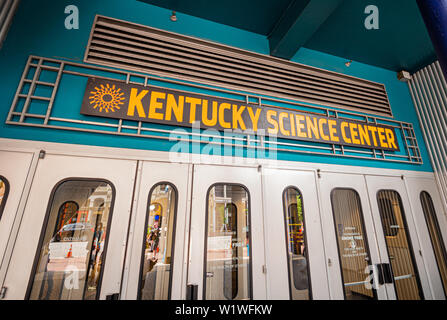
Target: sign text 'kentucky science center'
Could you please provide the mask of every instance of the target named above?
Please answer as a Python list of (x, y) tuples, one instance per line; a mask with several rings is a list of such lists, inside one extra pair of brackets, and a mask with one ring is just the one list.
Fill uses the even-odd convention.
[(81, 114), (87, 115), (172, 125), (177, 126), (190, 127), (198, 120), (201, 128), (223, 130), (229, 129), (256, 133), (260, 130), (280, 138), (317, 142), (359, 147), (380, 149), (392, 151), (399, 151), (395, 130), (389, 126), (362, 122), (353, 120), (328, 117), (308, 113), (273, 107), (259, 106), (238, 101), (179, 91), (94, 78), (89, 78), (86, 89), (81, 110)]

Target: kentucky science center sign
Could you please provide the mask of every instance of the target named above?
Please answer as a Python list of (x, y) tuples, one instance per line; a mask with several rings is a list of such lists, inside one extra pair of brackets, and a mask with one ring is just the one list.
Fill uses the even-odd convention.
[(327, 117), (308, 113), (273, 107), (259, 106), (232, 100), (162, 88), (151, 87), (89, 77), (86, 88), (81, 109), (81, 114), (95, 116), (156, 123), (177, 126), (190, 127), (198, 120), (201, 128), (223, 130), (230, 129), (257, 133), (260, 130), (264, 130), (265, 134), (275, 135), (280, 138), (335, 144), (349, 146), (380, 149), (392, 151), (399, 151), (397, 139), (394, 128), (385, 125), (373, 124), (352, 120)]

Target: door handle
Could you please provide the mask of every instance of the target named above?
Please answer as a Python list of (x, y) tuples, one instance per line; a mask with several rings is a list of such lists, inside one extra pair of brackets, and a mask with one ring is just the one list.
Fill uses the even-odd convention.
[(198, 285), (196, 284), (187, 284), (186, 296), (186, 300), (197, 300), (198, 298)]
[(383, 266), (383, 271), (385, 283), (394, 283), (394, 277), (392, 272), (391, 265), (388, 263), (384, 263)]
[(378, 272), (378, 279), (379, 285), (383, 285), (385, 282), (384, 275), (383, 271), (382, 264), (376, 264), (376, 269)]
[(388, 283), (393, 283), (393, 276), (391, 267), (389, 263), (382, 263), (376, 265), (378, 272), (378, 280), (380, 285), (382, 285)]
[(106, 300), (119, 300), (119, 293), (112, 293), (114, 294), (106, 295)]

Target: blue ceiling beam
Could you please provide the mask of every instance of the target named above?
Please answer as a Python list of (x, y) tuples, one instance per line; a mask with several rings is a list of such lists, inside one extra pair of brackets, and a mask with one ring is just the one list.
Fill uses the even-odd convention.
[(304, 45), (343, 1), (344, 0), (294, 0), (285, 11), (271, 32), (268, 37), (271, 55), (279, 58), (290, 59), (294, 56), (298, 49)]
[(447, 0), (416, 0), (427, 28), (438, 57), (441, 66), (445, 77), (447, 78)]

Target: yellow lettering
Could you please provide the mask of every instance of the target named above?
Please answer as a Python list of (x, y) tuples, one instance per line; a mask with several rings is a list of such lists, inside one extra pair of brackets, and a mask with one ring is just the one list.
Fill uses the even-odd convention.
[(357, 124), (355, 123), (351, 123), (349, 124), (350, 130), (351, 135), (352, 143), (356, 144), (360, 144), (360, 140), (358, 138), (358, 132), (356, 131), (357, 127)]
[(272, 117), (275, 116), (276, 118), (277, 112), (273, 110), (268, 110), (266, 116), (267, 116), (267, 120), (272, 126), (273, 124), (273, 128), (268, 128), (268, 133), (277, 135), (276, 134), (278, 133), (278, 125), (277, 121)]
[(386, 138), (384, 134), (385, 129), (381, 127), (378, 127), (377, 130), (379, 138), (379, 140), (381, 147), (388, 148), (388, 145), (385, 140)]
[(242, 113), (245, 109), (247, 107), (243, 106), (240, 106), (238, 109), (238, 105), (234, 104), (233, 105), (233, 129), (238, 129), (238, 123), (239, 123), (241, 130), (246, 130), (246, 127), (244, 122), (242, 118)]
[(149, 111), (148, 118), (154, 119), (163, 120), (163, 114), (161, 113), (157, 113), (157, 109), (159, 109), (163, 108), (163, 103), (159, 102), (158, 99), (165, 99), (167, 93), (161, 92), (152, 91), (151, 95)]
[(323, 118), (320, 118), (318, 122), (319, 127), (319, 131), (322, 138), (323, 139), (327, 141), (330, 141), (329, 136), (327, 136), (324, 132), (323, 128), (323, 124), (327, 124), (327, 120)]
[(367, 126), (366, 125), (364, 126), (359, 124), (358, 127), (361, 143), (362, 144), (364, 145), (366, 141), (366, 143), (369, 147), (371, 144), (370, 138)]
[(346, 122), (342, 122), (341, 125), (341, 131), (343, 140), (347, 143), (352, 143), (351, 139), (350, 139), (346, 136), (346, 132), (345, 129), (350, 125)]
[(385, 132), (387, 139), (389, 147), (390, 148), (395, 148), (393, 149), (398, 150), (398, 148), (395, 141), (395, 136), (393, 132), (393, 130), (387, 128), (386, 127)]
[(208, 114), (208, 101), (206, 100), (203, 101), (202, 110), (202, 121), (205, 126), (215, 126), (217, 123), (217, 113), (218, 102), (214, 101), (212, 103), (212, 115), (211, 119), (208, 119), (207, 112)]
[(196, 107), (201, 104), (201, 99), (189, 97), (186, 97), (185, 102), (190, 104), (190, 123), (193, 123), (196, 119)]
[(261, 108), (259, 108), (256, 110), (256, 114), (253, 113), (253, 111), (252, 107), (247, 107), (247, 109), (253, 125), (253, 131), (255, 132), (257, 131), (258, 123), (261, 112)]
[(226, 109), (231, 109), (231, 104), (227, 103), (221, 103), (219, 109), (219, 122), (221, 127), (231, 129), (231, 123), (225, 121), (225, 116), (224, 118), (225, 113), (224, 113)]
[(372, 133), (373, 140), (374, 144), (374, 146), (377, 146), (377, 142), (375, 132), (376, 134), (377, 128), (373, 126), (368, 126), (369, 131), (373, 132)]
[(284, 112), (281, 112), (279, 115), (279, 120), (278, 118), (279, 126), (280, 130), (282, 134), (286, 136), (290, 136), (290, 131), (286, 130), (285, 131), (284, 124), (284, 118), (286, 118), (288, 117), (288, 113)]
[(291, 113), (290, 116), (291, 133), (292, 136), (296, 136), (295, 121), (294, 117), (295, 118), (294, 114)]
[(128, 110), (127, 115), (130, 116), (134, 116), (135, 110), (137, 107), (138, 117), (146, 117), (144, 109), (141, 101), (146, 95), (149, 91), (150, 90), (142, 90), (137, 96), (138, 90), (137, 88), (133, 88), (132, 87), (128, 106)]
[(306, 132), (302, 131), (305, 128), (304, 123), (301, 122), (304, 121), (305, 121), (305, 117), (302, 115), (296, 115), (297, 134), (298, 137), (301, 137), (306, 138), (307, 136)]
[(334, 120), (330, 120), (328, 121), (329, 131), (330, 137), (332, 142), (339, 142), (339, 138), (340, 137), (336, 136), (337, 132), (336, 128), (334, 128), (334, 124), (335, 125), (338, 123)]
[[(317, 122), (317, 118), (312, 118), (308, 116), (306, 116), (307, 132), (308, 137), (311, 138), (312, 138), (312, 134), (313, 133), (316, 139), (319, 139), (319, 134)], [(310, 132), (312, 131), (312, 133)]]
[(184, 96), (179, 96), (178, 104), (173, 94), (168, 94), (167, 96), (166, 111), (165, 120), (171, 121), (172, 110), (173, 111), (177, 122), (181, 123), (183, 120), (184, 99)]

